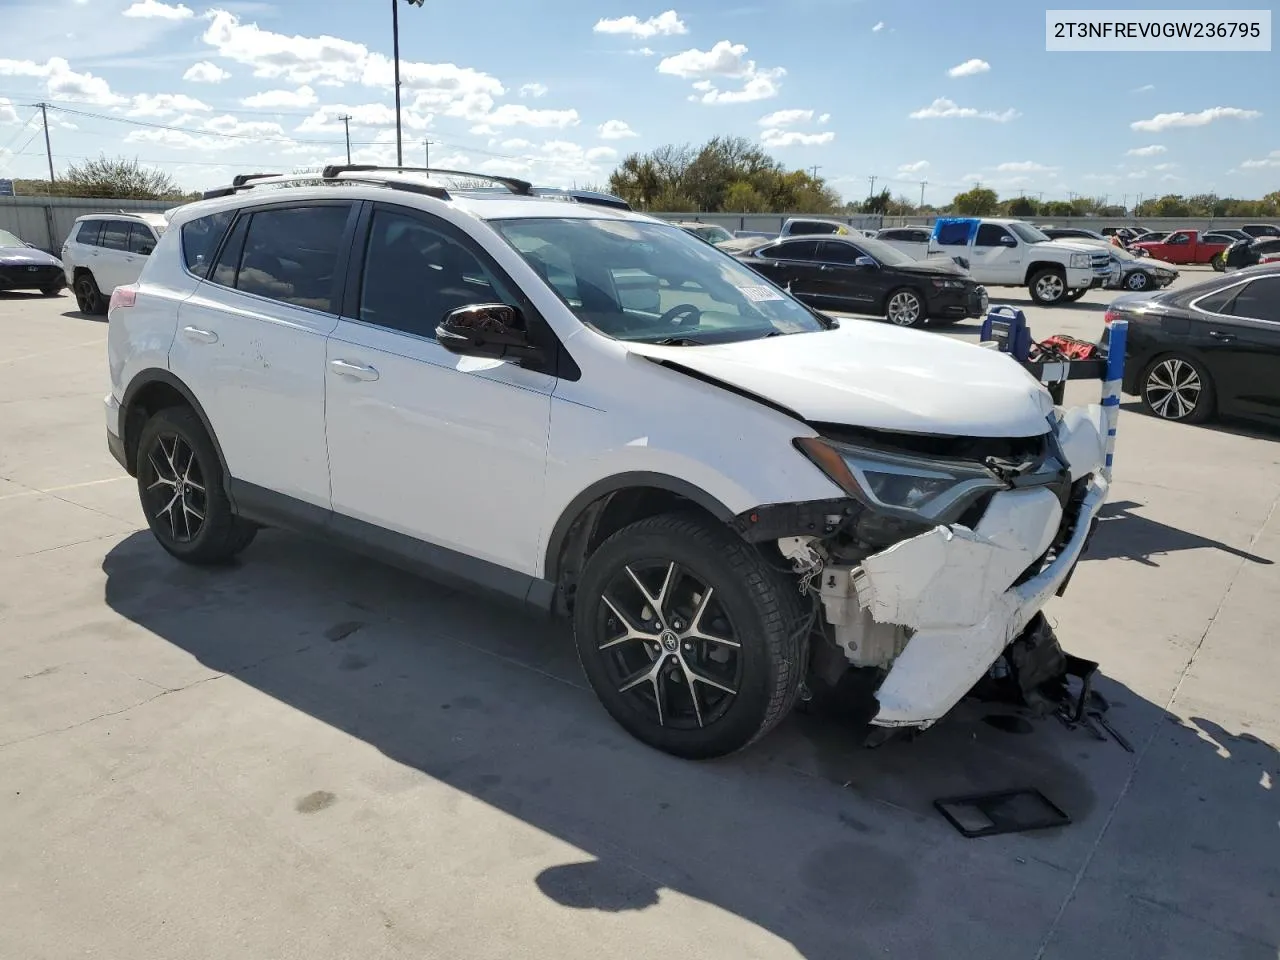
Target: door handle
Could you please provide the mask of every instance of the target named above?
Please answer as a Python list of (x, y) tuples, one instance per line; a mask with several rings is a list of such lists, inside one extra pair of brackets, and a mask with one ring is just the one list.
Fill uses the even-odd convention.
[(214, 332), (202, 329), (192, 326), (188, 326), (183, 329), (184, 335), (189, 339), (199, 342), (211, 344), (218, 342), (218, 335)]
[(1215, 330), (1211, 330), (1209, 333), (1210, 337), (1222, 343), (1229, 343), (1237, 340), (1236, 335)]
[(330, 360), (330, 369), (337, 375), (360, 381), (376, 381), (379, 377), (379, 372), (371, 366), (355, 364), (341, 359)]

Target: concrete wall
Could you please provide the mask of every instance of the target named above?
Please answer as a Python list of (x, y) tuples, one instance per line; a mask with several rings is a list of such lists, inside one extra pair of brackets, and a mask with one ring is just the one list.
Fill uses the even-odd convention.
[(180, 204), (176, 201), (129, 200), (101, 200), (55, 197), (0, 197), (0, 228), (15, 234), (28, 242), (57, 256), (77, 217), (87, 214), (132, 211), (162, 212)]

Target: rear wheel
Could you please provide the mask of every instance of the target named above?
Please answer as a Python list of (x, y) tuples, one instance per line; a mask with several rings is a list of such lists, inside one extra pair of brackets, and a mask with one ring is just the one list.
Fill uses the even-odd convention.
[(916, 291), (906, 288), (892, 292), (886, 301), (886, 315), (890, 322), (896, 325), (907, 327), (915, 327), (922, 326), (928, 318), (923, 299)]
[(1218, 253), (1213, 256), (1210, 261), (1210, 264), (1215, 271), (1224, 273), (1226, 264), (1225, 257), (1225, 253)]
[(1043, 305), (1055, 305), (1065, 301), (1067, 290), (1065, 277), (1060, 268), (1046, 268), (1038, 271), (1032, 276), (1029, 282), (1029, 291), (1034, 302)]
[(100, 315), (106, 312), (108, 304), (106, 299), (101, 292), (94, 277), (89, 271), (85, 270), (75, 278), (73, 288), (79, 310), (87, 314)]
[(1153, 416), (1172, 421), (1187, 423), (1202, 423), (1212, 415), (1215, 403), (1215, 392), (1211, 377), (1202, 364), (1185, 355), (1171, 354), (1156, 358), (1143, 373), (1141, 384), (1141, 396), (1144, 409)]
[(223, 473), (215, 448), (195, 413), (187, 408), (177, 407), (160, 410), (142, 427), (137, 456), (137, 483), (141, 503), (150, 529), (163, 548), (178, 559), (194, 565), (212, 565), (227, 562), (251, 543), (258, 527), (235, 516), (225, 489)]
[(692, 515), (669, 514), (638, 521), (610, 537), (589, 559), (575, 595), (574, 630), (579, 657), (591, 686), (614, 719), (640, 741), (676, 756), (698, 759), (722, 756), (748, 745), (772, 729), (794, 706), (801, 677), (803, 619), (799, 593), (752, 548), (725, 528)]

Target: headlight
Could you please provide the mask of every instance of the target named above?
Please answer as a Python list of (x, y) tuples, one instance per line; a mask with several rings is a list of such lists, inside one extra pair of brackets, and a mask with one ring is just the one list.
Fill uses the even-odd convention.
[(795, 444), (811, 461), (848, 494), (875, 510), (895, 516), (936, 523), (952, 521), (984, 493), (1005, 489), (1007, 485), (992, 472), (981, 466), (941, 462), (858, 447), (822, 438), (796, 438)]
[(965, 285), (963, 281), (954, 279), (946, 279), (936, 278), (931, 281), (934, 287), (940, 289), (962, 289)]
[(1070, 266), (1075, 269), (1087, 269), (1091, 267), (1091, 255), (1086, 253), (1072, 253), (1070, 260)]

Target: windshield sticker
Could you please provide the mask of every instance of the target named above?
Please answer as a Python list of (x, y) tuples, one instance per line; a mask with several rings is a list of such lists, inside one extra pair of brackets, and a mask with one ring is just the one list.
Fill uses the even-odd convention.
[(737, 288), (749, 302), (779, 301), (785, 299), (784, 295), (771, 287), (765, 286), (746, 286)]

